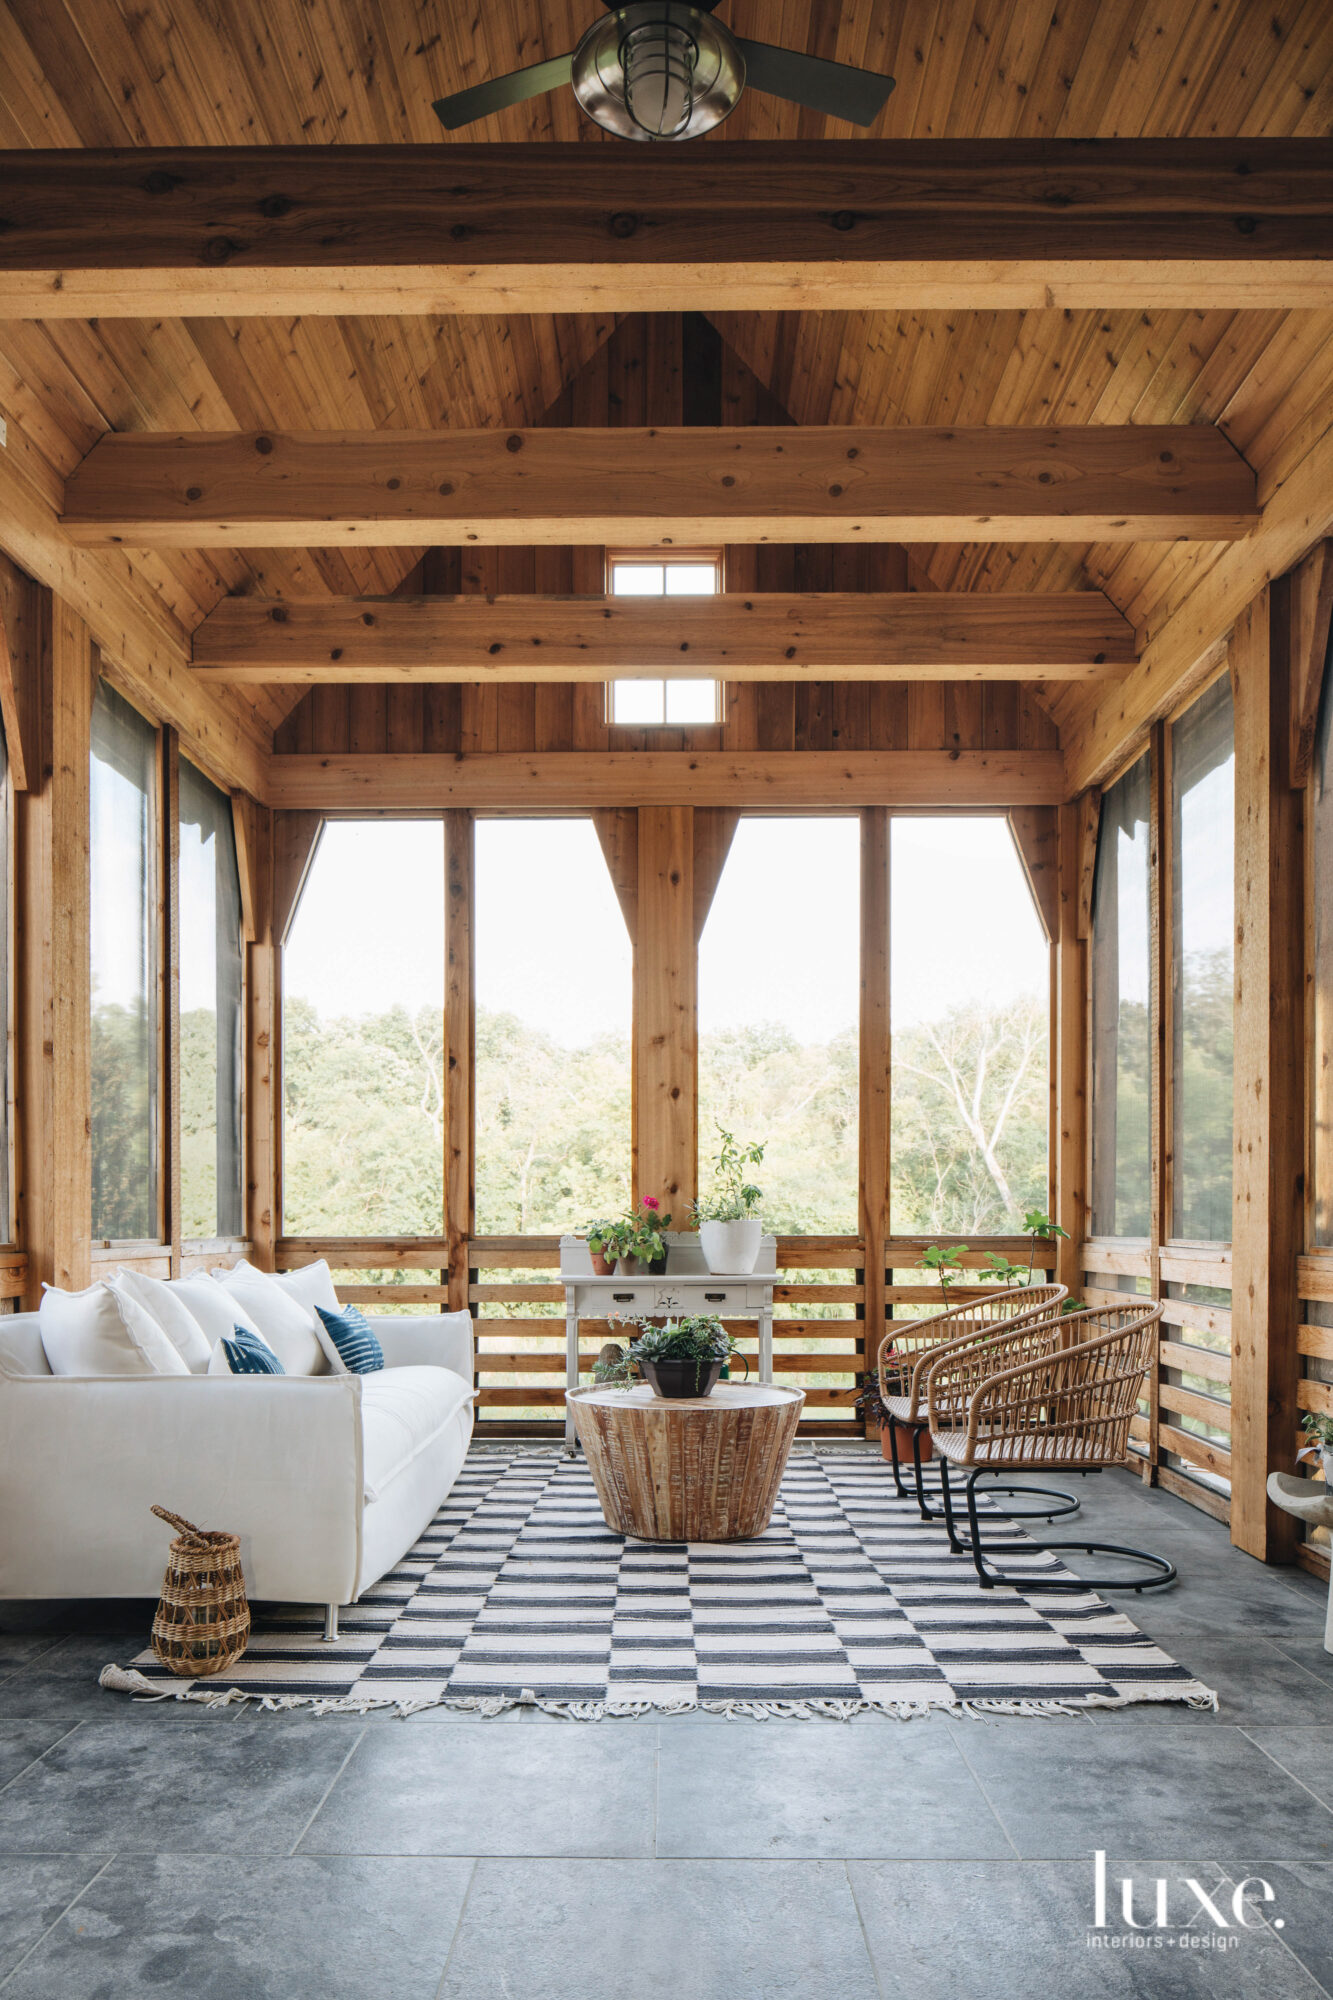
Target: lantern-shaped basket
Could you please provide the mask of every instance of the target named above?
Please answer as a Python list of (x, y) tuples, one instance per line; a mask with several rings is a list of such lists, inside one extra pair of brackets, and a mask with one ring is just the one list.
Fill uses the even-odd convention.
[(155, 1654), (171, 1673), (183, 1677), (206, 1677), (225, 1671), (245, 1653), (250, 1631), (250, 1618), (237, 1535), (221, 1531), (205, 1531), (156, 1504), (150, 1511), (179, 1532), (171, 1545), (162, 1593), (153, 1621), (152, 1643)]

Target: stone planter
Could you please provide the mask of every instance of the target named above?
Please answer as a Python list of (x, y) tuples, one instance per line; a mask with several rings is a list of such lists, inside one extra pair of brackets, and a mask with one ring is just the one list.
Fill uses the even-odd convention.
[(762, 1243), (763, 1225), (759, 1218), (747, 1218), (723, 1222), (709, 1221), (700, 1224), (699, 1232), (701, 1249), (710, 1274), (739, 1275), (754, 1271)]

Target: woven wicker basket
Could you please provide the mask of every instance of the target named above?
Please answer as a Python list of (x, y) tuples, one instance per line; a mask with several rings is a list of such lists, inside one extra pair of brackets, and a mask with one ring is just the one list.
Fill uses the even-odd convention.
[(250, 1615), (245, 1590), (238, 1536), (222, 1531), (204, 1531), (156, 1504), (151, 1512), (179, 1531), (171, 1546), (162, 1592), (152, 1626), (152, 1650), (171, 1673), (184, 1677), (205, 1677), (225, 1671), (244, 1654), (250, 1633)]

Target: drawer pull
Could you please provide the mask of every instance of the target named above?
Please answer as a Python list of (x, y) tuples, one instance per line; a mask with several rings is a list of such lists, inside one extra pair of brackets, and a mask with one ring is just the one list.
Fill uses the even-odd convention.
[(612, 1294), (613, 1301), (617, 1303), (634, 1302), (635, 1294), (631, 1292)]
[(727, 1294), (723, 1291), (718, 1292), (705, 1292), (704, 1297), (706, 1302), (720, 1302), (725, 1301)]

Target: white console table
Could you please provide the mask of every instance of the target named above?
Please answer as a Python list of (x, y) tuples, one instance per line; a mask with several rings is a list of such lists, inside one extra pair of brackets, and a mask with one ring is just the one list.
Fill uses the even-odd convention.
[[(642, 1272), (628, 1278), (594, 1276), (587, 1240), (569, 1235), (560, 1239), (560, 1281), (566, 1289), (566, 1388), (579, 1387), (579, 1322), (583, 1319), (613, 1320), (655, 1316), (716, 1315), (721, 1318), (756, 1320), (758, 1328), (759, 1381), (772, 1381), (773, 1289), (776, 1277), (776, 1237), (763, 1236), (755, 1270), (734, 1276), (708, 1272), (696, 1233), (667, 1233), (667, 1272), (661, 1276)], [(566, 1445), (574, 1449), (573, 1417), (566, 1408)]]

